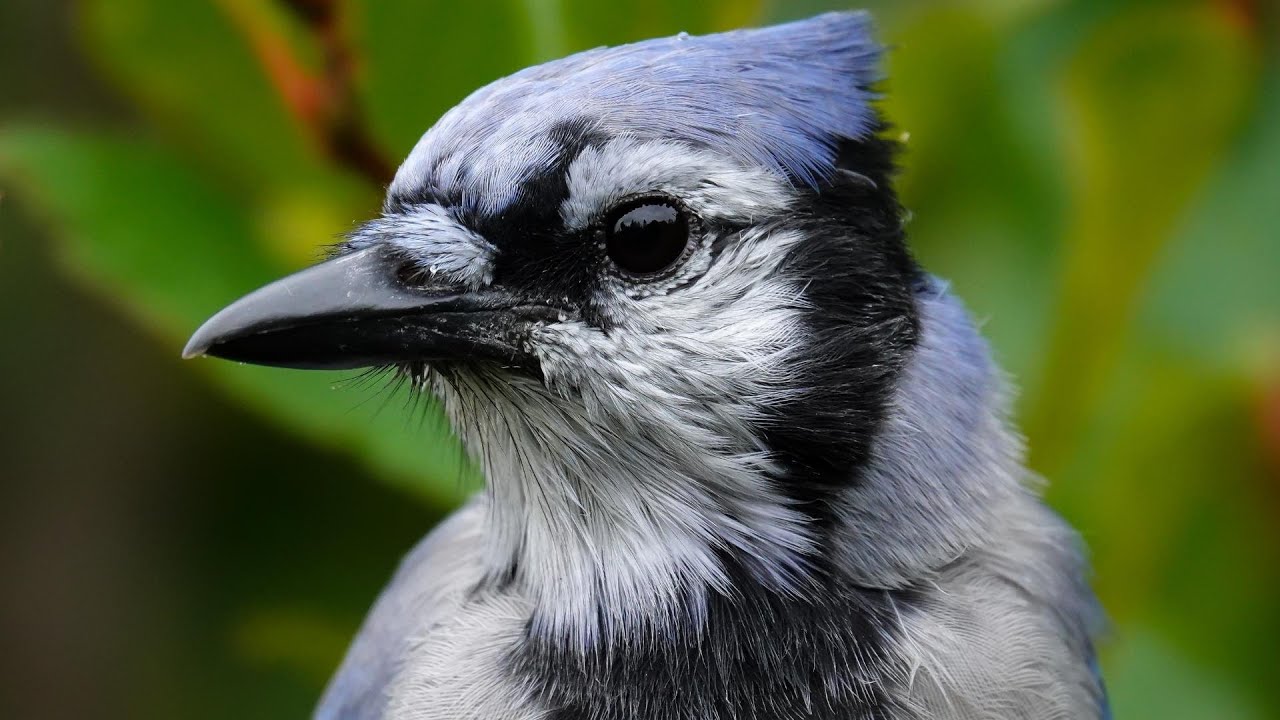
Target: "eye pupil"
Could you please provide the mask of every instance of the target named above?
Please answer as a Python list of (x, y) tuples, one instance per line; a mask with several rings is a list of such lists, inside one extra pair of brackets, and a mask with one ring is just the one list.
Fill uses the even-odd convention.
[(669, 269), (684, 256), (690, 234), (689, 220), (684, 210), (672, 200), (661, 198), (643, 198), (624, 203), (613, 210), (606, 221), (606, 249), (609, 257), (621, 271), (635, 275), (652, 275)]

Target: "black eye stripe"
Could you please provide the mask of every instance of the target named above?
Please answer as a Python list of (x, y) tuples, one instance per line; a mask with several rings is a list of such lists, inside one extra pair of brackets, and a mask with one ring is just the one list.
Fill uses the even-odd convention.
[(673, 267), (686, 256), (691, 240), (691, 221), (688, 211), (676, 199), (663, 195), (649, 195), (623, 201), (609, 211), (603, 223), (606, 253), (615, 266), (623, 273), (641, 279), (658, 276)]

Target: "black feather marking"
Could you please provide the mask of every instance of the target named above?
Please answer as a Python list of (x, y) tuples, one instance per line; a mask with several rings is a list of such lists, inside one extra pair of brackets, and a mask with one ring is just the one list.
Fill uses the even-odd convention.
[(923, 274), (907, 249), (902, 224), (902, 211), (892, 187), (894, 143), (878, 137), (842, 143), (839, 154), (840, 167), (852, 172), (835, 174), (829, 183), (806, 195), (796, 217), (785, 221), (805, 234), (806, 240), (796, 248), (780, 271), (804, 284), (806, 299), (811, 308), (806, 315), (809, 346), (804, 366), (797, 368), (796, 385), (802, 391), (789, 401), (776, 407), (760, 428), (765, 441), (786, 469), (780, 485), (821, 525), (831, 519), (828, 504), (836, 492), (857, 482), (888, 408), (899, 377), (919, 338), (919, 317), (916, 296)]
[(555, 161), (523, 183), (515, 200), (499, 213), (470, 219), (469, 223), (498, 249), (494, 273), (494, 282), (531, 297), (540, 297), (562, 301), (567, 297), (571, 306), (582, 307), (600, 277), (597, 257), (581, 250), (586, 242), (580, 233), (566, 233), (559, 210), (568, 196), (568, 168), (583, 150), (605, 144), (610, 137), (597, 131), (587, 118), (558, 123), (547, 134), (560, 148)]
[(896, 607), (915, 604), (915, 590), (884, 591), (861, 588), (831, 577), (801, 597), (783, 595), (756, 584), (746, 570), (737, 565), (733, 596), (713, 593), (708, 600), (703, 628), (677, 635), (637, 632), (584, 651), (549, 638), (529, 637), (513, 659), (512, 669), (552, 711), (549, 720), (772, 720), (799, 718), (818, 720), (889, 720), (898, 708), (892, 691), (905, 673), (902, 659), (890, 652), (898, 633)]

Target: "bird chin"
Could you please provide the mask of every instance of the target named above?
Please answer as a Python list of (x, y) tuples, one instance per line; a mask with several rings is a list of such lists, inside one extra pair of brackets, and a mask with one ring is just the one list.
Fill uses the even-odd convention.
[(530, 380), (540, 385), (546, 386), (546, 378), (540, 363), (530, 356), (526, 362), (510, 362), (487, 359), (462, 359), (454, 358), (411, 361), (393, 366), (396, 373), (408, 379), (412, 387), (423, 391), (436, 392), (436, 382), (441, 381), (454, 385), (470, 380), (481, 379), (487, 384), (515, 381), (519, 379)]

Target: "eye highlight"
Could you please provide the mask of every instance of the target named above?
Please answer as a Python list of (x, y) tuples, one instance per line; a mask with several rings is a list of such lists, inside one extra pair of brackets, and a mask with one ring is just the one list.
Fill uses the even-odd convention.
[(642, 278), (655, 276), (669, 270), (685, 257), (691, 244), (691, 220), (688, 212), (676, 199), (666, 196), (646, 196), (623, 201), (609, 212), (604, 223), (605, 247), (607, 255), (619, 270), (626, 274)]

